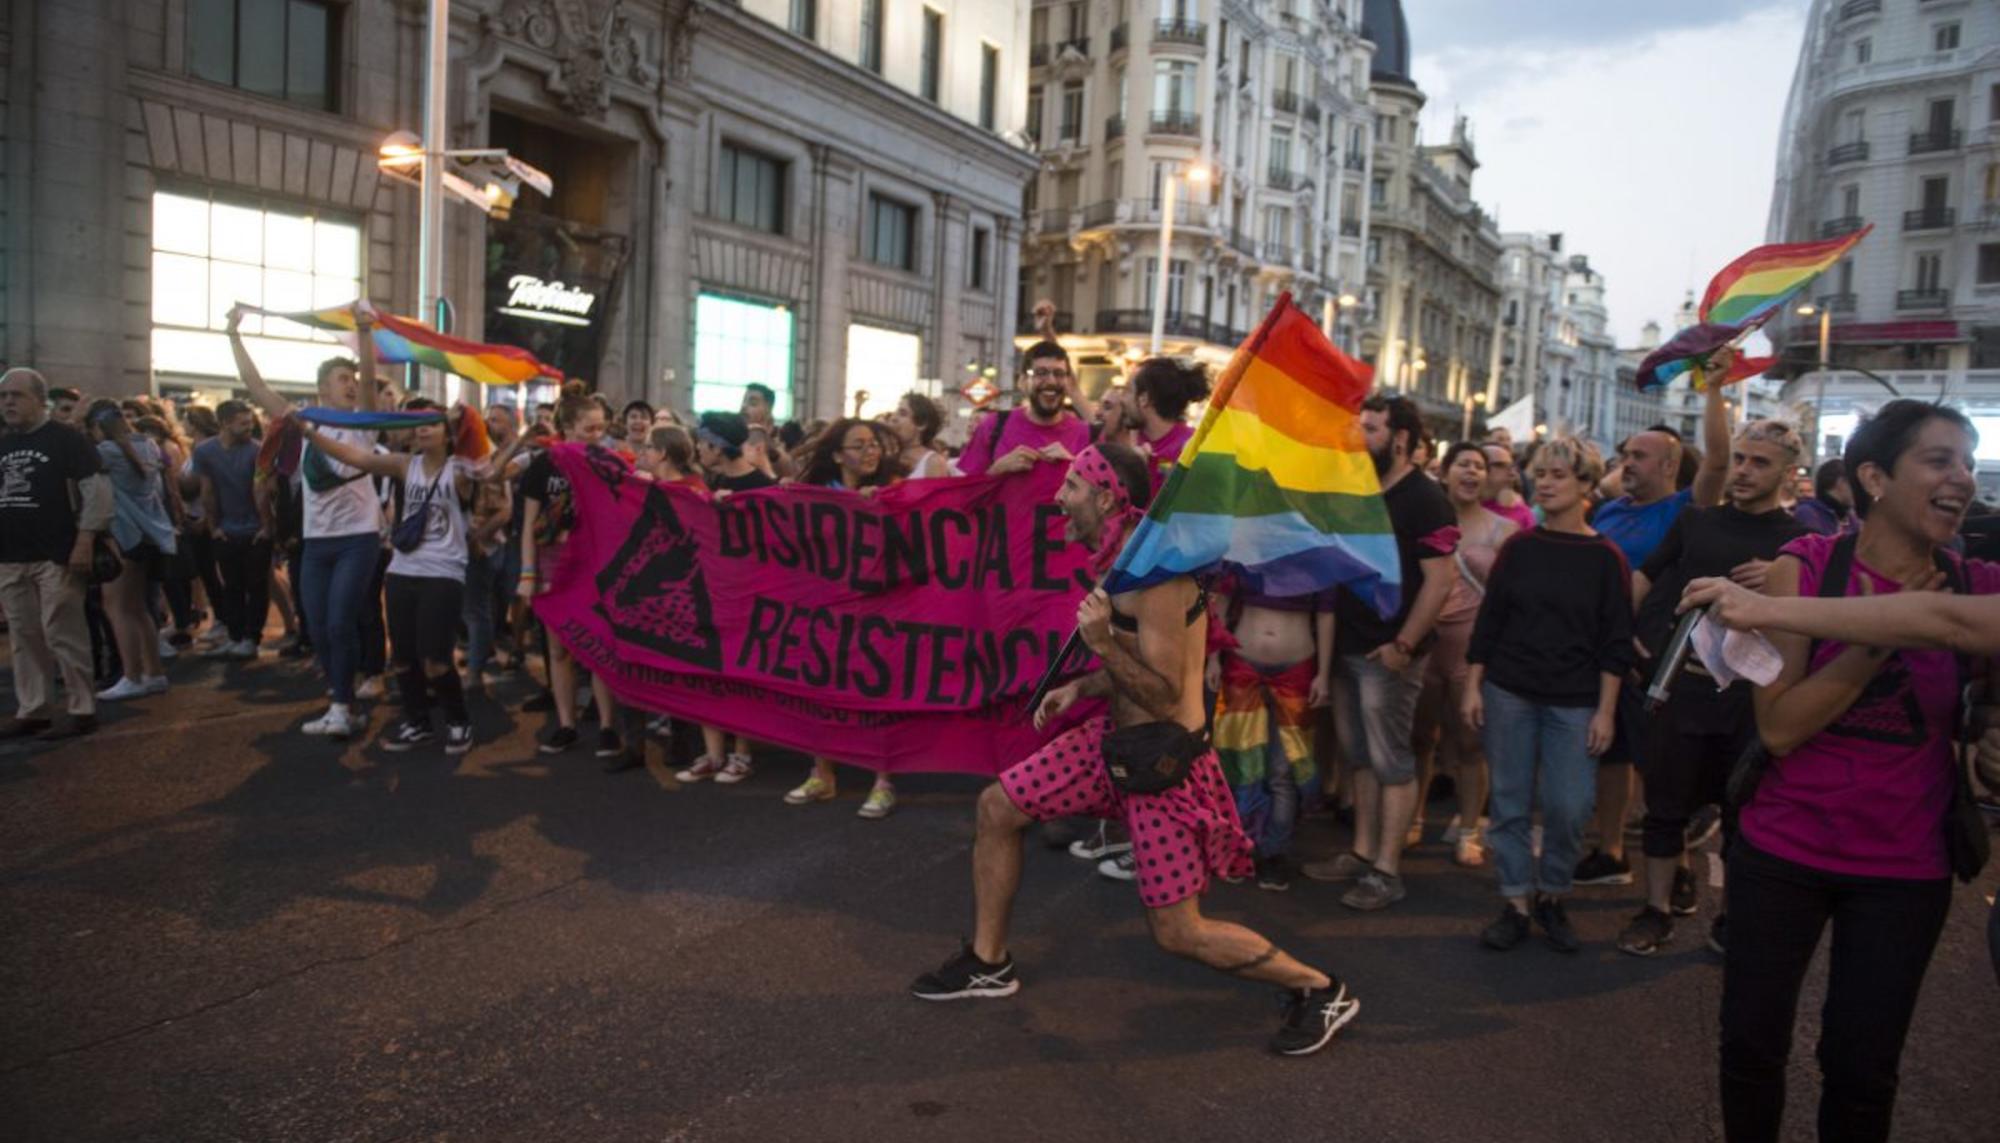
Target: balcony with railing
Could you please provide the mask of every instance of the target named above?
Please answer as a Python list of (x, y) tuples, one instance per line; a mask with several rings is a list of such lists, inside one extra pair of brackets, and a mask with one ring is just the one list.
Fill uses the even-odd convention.
[(1290, 245), (1283, 243), (1266, 241), (1262, 247), (1262, 260), (1267, 263), (1288, 266), (1293, 264), (1294, 252)]
[(1903, 311), (1930, 311), (1948, 308), (1950, 301), (1950, 291), (1945, 289), (1910, 289), (1897, 291), (1897, 309)]
[(1860, 229), (1864, 224), (1862, 217), (1849, 215), (1826, 220), (1819, 225), (1819, 238), (1831, 238), (1849, 234)]
[(1817, 307), (1830, 313), (1841, 314), (1854, 312), (1857, 306), (1857, 296), (1850, 292), (1817, 296), (1813, 301)]
[(1342, 218), (1339, 225), (1341, 236), (1358, 238), (1361, 234), (1362, 228), (1361, 220), (1357, 218)]
[(1056, 207), (1040, 210), (1036, 216), (1036, 230), (1040, 233), (1060, 233), (1068, 230), (1073, 209), (1069, 207)]
[(1299, 111), (1300, 100), (1297, 92), (1280, 89), (1272, 91), (1272, 106), (1274, 111), (1289, 114), (1295, 114)]
[(1149, 127), (1150, 133), (1162, 135), (1199, 137), (1201, 129), (1201, 116), (1195, 113), (1169, 110), (1152, 112)]
[(1105, 122), (1105, 138), (1107, 142), (1120, 139), (1125, 135), (1125, 121), (1123, 116), (1114, 115), (1107, 118)]
[(1829, 166), (1865, 161), (1869, 158), (1869, 144), (1864, 139), (1834, 146), (1827, 153), (1827, 162)]
[(1115, 220), (1118, 204), (1116, 200), (1104, 200), (1092, 204), (1084, 208), (1081, 225), (1085, 228), (1101, 227), (1109, 224)]
[(1273, 166), (1267, 169), (1266, 185), (1276, 190), (1283, 191), (1293, 190), (1297, 185), (1297, 176), (1288, 169)]
[(1255, 238), (1250, 234), (1240, 229), (1233, 228), (1228, 231), (1227, 242), (1229, 246), (1244, 256), (1255, 259), (1257, 252)]
[[(1228, 344), (1231, 332), (1224, 323), (1211, 321), (1195, 315), (1169, 310), (1163, 323), (1163, 334)], [(1102, 334), (1113, 333), (1142, 334), (1151, 332), (1154, 312), (1149, 309), (1131, 310), (1106, 309), (1098, 311), (1094, 333)]]
[(1962, 145), (1963, 132), (1958, 128), (1926, 131), (1909, 135), (1909, 154), (1913, 156), (1918, 155), (1944, 152), (1956, 150)]
[(1206, 28), (1202, 22), (1183, 19), (1160, 19), (1155, 22), (1153, 39), (1155, 43), (1183, 44), (1197, 46), (1205, 46)]
[(1882, 0), (1845, 0), (1839, 11), (1839, 19), (1843, 21), (1858, 18), (1865, 15), (1879, 14), (1882, 8)]
[(1955, 210), (1949, 207), (1927, 207), (1921, 209), (1906, 211), (1903, 217), (1903, 231), (1921, 231), (1947, 229), (1955, 225)]

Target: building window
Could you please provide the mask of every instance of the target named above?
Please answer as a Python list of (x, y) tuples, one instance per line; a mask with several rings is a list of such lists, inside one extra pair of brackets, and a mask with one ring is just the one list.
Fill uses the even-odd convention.
[(1854, 45), (1855, 63), (1859, 65), (1866, 65), (1872, 61), (1872, 40), (1864, 37), (1857, 40)]
[(860, 0), (860, 62), (862, 67), (878, 74), (882, 72), (884, 30), (882, 9), (884, 0)]
[[(283, 207), (265, 207), (252, 200), (213, 199), (207, 192), (157, 191), (152, 200), (151, 362), (156, 375), (233, 378), (236, 372), (225, 331), (227, 312), (237, 302), (283, 312), (298, 312), (346, 304), (361, 296), (361, 226)], [(246, 343), (267, 379), (310, 385), (320, 362), (344, 351), (329, 334), (283, 320), (250, 315), (241, 324)]]
[(794, 34), (807, 39), (814, 39), (816, 35), (817, 0), (790, 0), (789, 30)]
[(1155, 86), (1152, 112), (1156, 121), (1166, 117), (1176, 118), (1195, 113), (1196, 64), (1184, 61), (1158, 61), (1155, 65)]
[(925, 99), (935, 103), (940, 101), (940, 82), (944, 15), (927, 7), (923, 11), (922, 37), (920, 66), (920, 95)]
[(1934, 49), (1938, 52), (1946, 52), (1956, 50), (1960, 44), (1960, 25), (1956, 22), (1951, 22), (1938, 25), (1934, 30)]
[(978, 117), (979, 127), (988, 130), (994, 130), (997, 122), (997, 90), (999, 70), (999, 49), (989, 44), (982, 44)]
[(1292, 136), (1287, 132), (1274, 130), (1271, 136), (1269, 158), (1268, 162), (1269, 170), (1273, 175), (1289, 175), (1292, 169), (1291, 154)]
[(1940, 290), (1942, 278), (1942, 255), (1936, 252), (1919, 253), (1915, 260), (1915, 291), (1922, 293), (1935, 293)]
[(1978, 249), (1977, 284), (1983, 286), (2000, 285), (2000, 243), (1981, 244)]
[(1069, 81), (1064, 84), (1060, 107), (1059, 141), (1072, 142), (1080, 140), (1083, 136), (1084, 104), (1084, 84), (1080, 81)]
[(1386, 190), (1387, 186), (1386, 180), (1382, 179), (1371, 180), (1369, 201), (1371, 205), (1378, 206), (1385, 205), (1387, 200)]
[(968, 262), (967, 287), (973, 290), (984, 292), (989, 290), (989, 269), (990, 231), (982, 227), (974, 227), (971, 232), (971, 238)]
[(869, 261), (908, 271), (915, 271), (915, 237), (917, 208), (880, 195), (871, 193), (869, 197), (870, 214)]
[(740, 407), (745, 387), (753, 382), (769, 385), (776, 393), (772, 414), (779, 422), (792, 417), (793, 395), (794, 316), (788, 307), (704, 292), (698, 294), (695, 314), (693, 407), (698, 410), (735, 410)]
[(788, 164), (781, 160), (726, 142), (720, 149), (715, 214), (722, 220), (776, 234), (785, 234), (785, 177)]
[[(1169, 317), (1177, 318), (1183, 314), (1188, 263), (1180, 258), (1169, 261), (1167, 284), (1168, 294), (1166, 312)], [(1147, 309), (1151, 309), (1157, 299), (1159, 259), (1155, 258), (1146, 259), (1142, 285), (1143, 295), (1141, 299)]]
[(1025, 133), (1031, 141), (1039, 144), (1042, 138), (1044, 114), (1043, 88), (1039, 85), (1029, 87), (1026, 114)]
[(2000, 124), (2000, 82), (1991, 86), (1989, 90), (1989, 120)]
[(336, 94), (334, 87), (336, 42), (334, 6), (321, 0), (190, 0), (187, 51), (191, 72), (197, 77), (259, 95), (326, 110), (334, 110)]

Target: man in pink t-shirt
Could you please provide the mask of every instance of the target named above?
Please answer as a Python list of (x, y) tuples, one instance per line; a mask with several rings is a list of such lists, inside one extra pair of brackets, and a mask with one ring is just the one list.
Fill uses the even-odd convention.
[(1027, 350), (1026, 400), (1017, 408), (989, 413), (982, 417), (957, 462), (960, 471), (969, 476), (1025, 471), (1039, 460), (1068, 461), (1090, 444), (1090, 427), (1084, 419), (1066, 407), (1074, 377), (1066, 351), (1054, 341), (1043, 340)]

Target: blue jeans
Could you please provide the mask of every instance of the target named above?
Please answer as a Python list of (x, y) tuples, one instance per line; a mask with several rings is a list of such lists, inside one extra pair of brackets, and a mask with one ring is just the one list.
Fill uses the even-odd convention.
[[(1598, 761), (1587, 752), (1588, 728), (1594, 708), (1553, 706), (1531, 701), (1488, 681), (1481, 688), (1484, 711), (1483, 743), (1491, 775), (1490, 806), (1491, 824), (1485, 839), (1494, 859), (1502, 897), (1526, 897), (1537, 891), (1556, 896), (1570, 892), (1585, 828), (1594, 814)], [(1539, 781), (1543, 823), (1542, 851), (1537, 868), (1531, 850), (1531, 822)]]
[(307, 620), (318, 662), (327, 679), (334, 703), (347, 704), (354, 702), (354, 677), (358, 664), (360, 644), (359, 620), (377, 565), (380, 542), (378, 534), (372, 531), (351, 536), (305, 539), (299, 561), (300, 585)]
[(495, 585), (505, 552), (497, 550), (484, 554), (470, 554), (468, 559), (462, 613), (467, 636), (466, 651), (468, 680), (476, 686), (483, 670), (491, 656), (495, 633)]

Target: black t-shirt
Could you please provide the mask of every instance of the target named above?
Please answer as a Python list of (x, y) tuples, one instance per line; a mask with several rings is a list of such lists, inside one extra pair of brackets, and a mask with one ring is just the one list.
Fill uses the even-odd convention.
[(741, 475), (732, 477), (712, 473), (707, 478), (708, 487), (713, 491), (745, 492), (775, 486), (779, 481), (755, 467)]
[(1401, 603), (1397, 613), (1385, 621), (1366, 600), (1344, 589), (1338, 593), (1335, 609), (1337, 654), (1362, 655), (1394, 641), (1408, 616), (1424, 583), (1421, 560), (1454, 554), (1457, 547), (1457, 514), (1437, 482), (1414, 470), (1382, 493), (1399, 549), (1402, 576)]
[(1658, 656), (1670, 637), (1676, 622), (1675, 611), (1683, 589), (1693, 578), (1729, 575), (1732, 569), (1750, 560), (1774, 560), (1785, 544), (1811, 530), (1783, 508), (1757, 514), (1745, 513), (1732, 505), (1684, 510), (1640, 569), (1651, 584), (1638, 612), (1637, 633), (1651, 655)]
[(79, 431), (49, 420), (33, 431), (0, 434), (0, 563), (67, 562), (77, 537), (77, 509), (70, 492), (71, 483), (104, 471), (97, 451)]
[(571, 526), (573, 515), (570, 482), (553, 461), (549, 453), (545, 450), (531, 461), (522, 476), (520, 490), (523, 502), (534, 501), (542, 505), (534, 538), (537, 544), (551, 543)]

